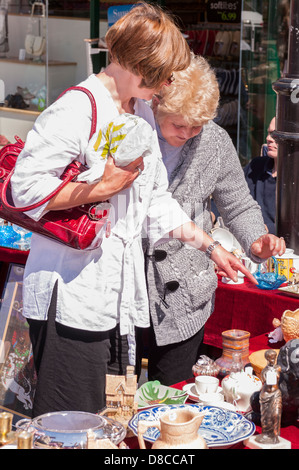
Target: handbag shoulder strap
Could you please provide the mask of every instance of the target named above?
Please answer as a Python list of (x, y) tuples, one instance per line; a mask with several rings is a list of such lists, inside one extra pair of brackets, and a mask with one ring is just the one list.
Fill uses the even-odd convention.
[(90, 134), (89, 139), (90, 140), (93, 135), (96, 131), (97, 121), (97, 110), (95, 98), (90, 90), (84, 87), (78, 86), (74, 86), (65, 90), (59, 95), (57, 99), (58, 99), (71, 90), (76, 90), (84, 92), (89, 98), (91, 103), (92, 111), (92, 118)]
[[(68, 183), (81, 173), (80, 166), (79, 162), (74, 161), (71, 165), (72, 165), (72, 169), (67, 174), (60, 185), (53, 191), (47, 196), (37, 203), (28, 206), (22, 207), (17, 207), (10, 205), (7, 199), (6, 194), (14, 169), (14, 167), (7, 177), (2, 186), (1, 195), (1, 200), (3, 205), (7, 208), (15, 212), (25, 212), (39, 207), (49, 201), (53, 197)], [(89, 141), (93, 135), (96, 131), (97, 121), (97, 109), (95, 100), (93, 94), (87, 88), (78, 86), (74, 86), (67, 89), (61, 93), (57, 99), (61, 97), (66, 93), (71, 90), (76, 90), (84, 92), (89, 98), (91, 103), (92, 111), (92, 117), (91, 128), (89, 137)]]

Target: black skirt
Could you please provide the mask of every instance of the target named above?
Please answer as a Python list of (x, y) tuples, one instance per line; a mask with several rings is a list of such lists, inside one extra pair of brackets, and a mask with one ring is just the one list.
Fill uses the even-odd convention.
[(82, 411), (95, 413), (104, 408), (106, 403), (105, 396), (105, 388), (106, 374), (124, 375), (129, 364), (128, 355), (128, 344), (126, 336), (120, 336), (119, 327), (103, 332), (81, 330), (64, 326), (55, 321), (56, 315), (57, 284), (54, 288), (47, 321), (29, 320), (30, 333), (37, 376), (37, 384), (34, 398), (33, 411), (33, 417), (49, 412), (60, 411)]

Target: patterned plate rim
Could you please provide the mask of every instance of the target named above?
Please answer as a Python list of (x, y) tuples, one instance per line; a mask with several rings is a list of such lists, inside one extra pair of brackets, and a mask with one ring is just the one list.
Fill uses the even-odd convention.
[[(167, 405), (159, 405), (153, 408), (149, 408), (148, 410), (141, 410), (134, 415), (129, 422), (128, 426), (136, 437), (137, 435), (137, 424), (140, 417), (148, 411), (153, 414), (157, 413), (159, 409), (164, 408), (165, 412), (172, 409), (184, 408), (188, 408), (195, 409), (199, 411), (207, 411), (215, 409), (219, 409), (223, 412), (228, 413), (231, 415), (236, 415), (250, 424), (250, 428), (248, 432), (241, 436), (230, 441), (222, 442), (210, 442), (206, 439), (207, 444), (209, 448), (218, 447), (231, 447), (237, 443), (247, 439), (254, 434), (256, 428), (254, 423), (250, 421), (242, 414), (232, 410), (224, 410), (219, 407), (215, 406), (202, 405), (195, 403), (191, 404)], [(143, 440), (153, 443), (157, 440), (145, 435)]]

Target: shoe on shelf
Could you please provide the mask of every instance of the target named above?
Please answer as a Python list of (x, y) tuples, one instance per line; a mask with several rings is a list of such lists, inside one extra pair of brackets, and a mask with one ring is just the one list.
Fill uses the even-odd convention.
[(17, 86), (17, 93), (21, 95), (25, 101), (29, 101), (34, 98), (35, 98), (35, 95), (32, 94), (28, 89), (29, 88), (23, 88), (19, 86)]

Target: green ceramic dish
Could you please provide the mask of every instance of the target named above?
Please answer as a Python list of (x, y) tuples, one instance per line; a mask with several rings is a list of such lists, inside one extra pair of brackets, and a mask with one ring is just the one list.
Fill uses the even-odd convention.
[(158, 381), (150, 381), (145, 383), (137, 390), (135, 398), (138, 404), (138, 409), (146, 408), (159, 405), (181, 404), (185, 403), (188, 397), (187, 392), (177, 389), (169, 387), (163, 385)]

